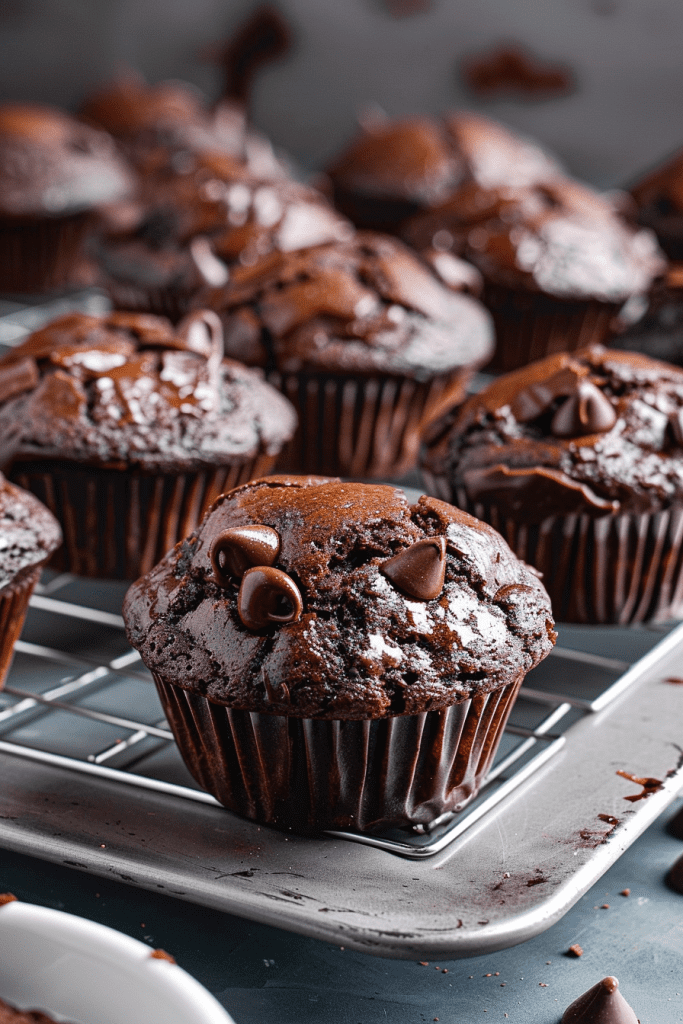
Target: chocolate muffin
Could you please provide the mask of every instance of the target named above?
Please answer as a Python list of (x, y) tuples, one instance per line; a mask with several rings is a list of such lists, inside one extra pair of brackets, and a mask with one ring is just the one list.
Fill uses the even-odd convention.
[(536, 144), (520, 137), (497, 123), (470, 112), (454, 112), (439, 120), (424, 117), (401, 120), (376, 119), (366, 124), (361, 134), (327, 170), (334, 192), (335, 204), (359, 227), (398, 232), (405, 221), (416, 214), (453, 203), (476, 213), (496, 200), (496, 193), (505, 194), (552, 180), (563, 172), (558, 162)]
[(641, 355), (593, 346), (573, 354), (558, 354), (502, 377), (465, 403), (429, 446), (424, 467), (429, 491), (454, 502), (498, 528), (517, 555), (541, 571), (558, 620), (594, 623), (623, 623), (683, 617), (683, 370)]
[(193, 776), (228, 808), (260, 822), (303, 831), (348, 827), (365, 831), (389, 825), (427, 824), (443, 814), (460, 809), (475, 794), (488, 768), (522, 679), (550, 651), (555, 637), (548, 597), (536, 576), (515, 558), (496, 531), (443, 502), (424, 497), (412, 507), (398, 488), (314, 477), (273, 477), (242, 486), (217, 500), (198, 530), (129, 590), (123, 606), (128, 636), (153, 674), (178, 745)]
[(285, 178), (269, 181), (255, 178), (240, 161), (220, 153), (197, 154), (190, 170), (183, 172), (168, 170), (146, 175), (141, 193), (146, 212), (132, 230), (111, 232), (98, 251), (103, 283), (116, 307), (154, 312), (177, 320), (187, 312), (193, 297), (202, 287), (226, 284), (233, 264), (251, 265), (272, 251), (287, 252), (303, 247), (347, 239), (353, 234), (353, 228), (316, 190)]
[(123, 199), (133, 189), (133, 176), (108, 135), (82, 124), (65, 113), (48, 107), (15, 104), (0, 106), (0, 290), (9, 293), (45, 292), (64, 287), (73, 282), (78, 272), (84, 239), (93, 222), (94, 213), (101, 205)]
[(62, 522), (65, 542), (59, 565), (82, 575), (133, 579), (151, 567), (174, 543), (193, 529), (210, 503), (223, 491), (270, 470), (282, 445), (293, 435), (297, 418), (287, 401), (262, 380), (262, 375), (223, 357), (222, 331), (217, 316), (208, 310), (189, 315), (176, 329), (164, 318), (118, 311), (101, 317), (73, 313), (60, 317), (0, 359), (0, 381), (9, 380), (0, 408), (0, 451), (12, 461), (12, 478), (38, 495)]
[(46, 508), (32, 495), (9, 483), (0, 472), (0, 689), (4, 683), (11, 662), (14, 645), (21, 632), (28, 607), (30, 597), (39, 578), (43, 566), (61, 541), (61, 532), (58, 523)]
[(287, 253), (274, 252), (252, 266), (236, 266), (226, 287), (201, 292), (196, 302), (216, 309), (223, 319), (227, 354), (265, 368), (268, 378), (291, 399), (299, 414), (300, 427), (285, 464), (290, 471), (335, 473), (352, 477), (383, 477), (403, 474), (416, 463), (421, 432), (440, 412), (461, 400), (473, 371), (491, 358), (494, 337), (489, 316), (475, 299), (445, 287), (411, 251), (393, 238), (366, 232), (349, 241)]
[(205, 152), (221, 153), (235, 158), (253, 174), (262, 178), (277, 178), (285, 173), (283, 165), (275, 156), (268, 140), (246, 124), (244, 108), (236, 102), (223, 101), (210, 108), (198, 89), (189, 83), (173, 80), (149, 86), (138, 73), (128, 71), (90, 97), (81, 110), (81, 117), (89, 123), (105, 129), (116, 138), (130, 160), (143, 175), (169, 166), (179, 170), (192, 168), (193, 156)]
[(526, 187), (504, 188), (499, 185), (490, 191), (475, 190), (473, 195), (454, 194), (444, 205), (412, 219), (403, 230), (404, 237), (419, 250), (430, 245), (462, 253), (481, 270), (485, 281), (482, 299), (494, 316), (498, 346), (490, 368), (509, 371), (552, 352), (571, 350), (605, 340), (615, 328), (621, 308), (642, 298), (666, 268), (651, 231), (634, 228), (611, 197), (603, 196), (570, 178), (558, 177)]

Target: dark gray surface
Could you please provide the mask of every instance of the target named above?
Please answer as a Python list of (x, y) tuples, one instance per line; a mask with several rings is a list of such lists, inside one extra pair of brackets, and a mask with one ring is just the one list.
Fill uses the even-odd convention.
[[(9, 890), (22, 899), (80, 914), (172, 952), (180, 964), (211, 990), (240, 1024), (420, 1024), (439, 1018), (440, 1024), (467, 1024), (508, 1019), (519, 1024), (557, 1024), (565, 1007), (581, 992), (607, 974), (615, 974), (642, 1024), (679, 1024), (683, 1019), (683, 897), (666, 889), (663, 878), (669, 866), (683, 851), (683, 842), (666, 833), (668, 814), (658, 820), (556, 926), (522, 946), (470, 960), (432, 962), (426, 967), (414, 962), (383, 960), (217, 912), (0, 850), (0, 891)], [(585, 951), (580, 961), (564, 955), (570, 944), (579, 942)], [(632, 894), (626, 899), (618, 893), (627, 886)]]

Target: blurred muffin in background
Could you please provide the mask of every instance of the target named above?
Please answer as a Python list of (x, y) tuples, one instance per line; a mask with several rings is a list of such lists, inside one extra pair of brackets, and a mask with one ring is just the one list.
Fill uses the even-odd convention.
[(89, 127), (57, 109), (40, 106), (13, 104), (0, 106), (0, 291), (15, 294), (48, 292), (79, 283), (84, 242), (100, 207), (126, 199), (134, 191), (134, 177), (112, 139), (106, 132)]

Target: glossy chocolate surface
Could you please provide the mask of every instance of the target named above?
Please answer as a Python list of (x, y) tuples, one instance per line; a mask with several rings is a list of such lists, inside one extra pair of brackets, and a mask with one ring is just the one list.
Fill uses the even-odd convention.
[(635, 1014), (619, 990), (619, 981), (615, 978), (610, 976), (605, 978), (583, 994), (568, 1007), (562, 1017), (562, 1024), (639, 1024)]
[(398, 374), (424, 380), (460, 367), (481, 365), (489, 359), (494, 346), (490, 317), (477, 300), (444, 287), (414, 254), (401, 243), (389, 237), (363, 231), (350, 241), (291, 253), (273, 253), (252, 266), (236, 266), (226, 287), (202, 291), (196, 301), (219, 311), (226, 330), (226, 352), (246, 362), (292, 372), (329, 370), (338, 373)]
[(620, 510), (642, 512), (666, 508), (683, 501), (683, 448), (680, 416), (683, 409), (683, 370), (642, 356), (594, 346), (575, 353), (552, 356), (503, 377), (466, 402), (455, 416), (450, 429), (433, 445), (426, 462), (434, 474), (448, 479), (454, 493), (462, 487), (471, 501), (498, 506), (522, 522), (538, 522), (551, 514), (566, 515), (585, 512), (597, 516)]
[(57, 522), (48, 510), (31, 494), (9, 483), (0, 472), (0, 590), (15, 580), (18, 576), (45, 561), (61, 542), (61, 531)]
[[(273, 454), (294, 434), (295, 416), (289, 403), (252, 371), (222, 357), (222, 332), (217, 316), (209, 311), (198, 311), (174, 328), (168, 320), (150, 315), (115, 312), (101, 317), (69, 313), (37, 332), (0, 359), (0, 380), (14, 381), (14, 393), (0, 404), (0, 451), (22, 458), (62, 458), (117, 468), (129, 466), (176, 470), (229, 464), (262, 453)], [(24, 384), (18, 393), (17, 376)]]
[[(436, 710), (515, 681), (548, 653), (554, 640), (549, 600), (540, 582), (491, 528), (443, 502), (425, 497), (410, 507), (402, 491), (388, 486), (348, 483), (317, 477), (271, 477), (245, 485), (218, 499), (198, 531), (130, 589), (123, 609), (129, 637), (147, 665), (165, 680), (233, 708), (282, 715), (328, 719), (366, 719)], [(256, 568), (227, 585), (217, 585), (210, 555), (216, 538), (231, 528), (267, 524), (280, 536), (281, 548), (272, 569)], [(295, 584), (303, 602), (300, 617), (263, 626), (245, 625), (245, 582), (252, 577), (266, 582), (276, 571)], [(445, 540), (445, 579), (437, 594), (438, 575), (428, 566), (426, 576), (436, 597), (408, 595), (386, 576), (387, 562), (427, 544), (439, 553)], [(406, 575), (419, 582), (420, 572), (413, 566)]]
[(146, 210), (132, 231), (112, 233), (100, 247), (99, 260), (107, 282), (196, 291), (205, 286), (219, 286), (227, 283), (232, 265), (251, 266), (272, 252), (286, 253), (304, 247), (345, 240), (353, 235), (353, 228), (316, 190), (284, 178), (270, 181), (254, 177), (244, 164), (224, 154), (208, 153), (191, 157), (189, 169), (182, 172), (167, 168), (144, 177), (140, 198)]
[(683, 151), (679, 151), (672, 158), (643, 178), (630, 189), (638, 209), (638, 218), (640, 223), (654, 230), (662, 248), (671, 260), (683, 260)]
[(231, 579), (241, 579), (250, 567), (271, 566), (276, 561), (280, 548), (280, 539), (275, 529), (259, 524), (230, 528), (217, 536), (211, 547), (210, 556), (216, 581), (220, 585), (229, 586)]
[(49, 107), (9, 104), (0, 107), (0, 214), (13, 217), (35, 216), (59, 217), (91, 209), (101, 204), (122, 200), (133, 191), (133, 176), (109, 135), (81, 123), (61, 111)]

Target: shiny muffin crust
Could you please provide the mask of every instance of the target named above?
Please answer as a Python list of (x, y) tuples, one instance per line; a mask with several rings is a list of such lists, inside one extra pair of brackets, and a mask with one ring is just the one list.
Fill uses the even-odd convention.
[(273, 454), (293, 435), (296, 419), (290, 404), (254, 372), (230, 360), (222, 361), (222, 337), (219, 321), (210, 311), (191, 314), (175, 329), (167, 319), (149, 315), (116, 312), (100, 317), (76, 313), (63, 316), (36, 333), (0, 359), (0, 449), (5, 457), (66, 459), (113, 468), (135, 467), (176, 471), (226, 464), (262, 453)]
[[(411, 507), (402, 491), (388, 486), (347, 483), (320, 477), (270, 477), (246, 485), (219, 498), (196, 532), (128, 591), (123, 610), (130, 642), (139, 650), (146, 665), (163, 679), (233, 708), (296, 717), (327, 719), (370, 719), (439, 709), (517, 680), (550, 651), (555, 637), (549, 599), (537, 577), (511, 551), (495, 530), (445, 503), (425, 497)], [(268, 527), (280, 537), (279, 553), (272, 567), (293, 583), (301, 598), (301, 617), (258, 628), (245, 626), (243, 584), (221, 573), (219, 585), (211, 560), (212, 545), (227, 529), (256, 525)], [(415, 597), (416, 564), (406, 572), (406, 556), (390, 567), (388, 561), (407, 550), (421, 562), (424, 546), (441, 548), (445, 580), (434, 598)]]
[(355, 374), (392, 374), (424, 381), (458, 368), (482, 366), (493, 353), (493, 331), (490, 316), (477, 300), (446, 288), (405, 245), (390, 237), (362, 231), (351, 240), (295, 252), (271, 254), (252, 266), (236, 267), (225, 288), (204, 290), (196, 303), (219, 311), (225, 327), (226, 351), (252, 365), (274, 367), (284, 372), (319, 371)]
[(462, 487), (470, 501), (497, 505), (522, 522), (540, 522), (545, 516), (585, 513), (596, 516), (619, 512), (650, 512), (666, 508), (683, 500), (683, 370), (636, 353), (609, 350), (597, 345), (574, 353), (554, 355), (501, 378), (462, 405), (447, 433), (433, 446), (426, 459), (428, 472), (448, 479), (454, 495)]
[(23, 576), (45, 561), (61, 541), (61, 531), (54, 517), (33, 495), (9, 483), (0, 472), (0, 592), (19, 577)]

